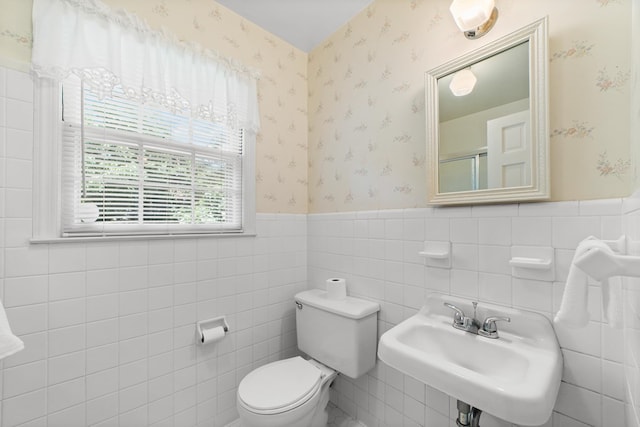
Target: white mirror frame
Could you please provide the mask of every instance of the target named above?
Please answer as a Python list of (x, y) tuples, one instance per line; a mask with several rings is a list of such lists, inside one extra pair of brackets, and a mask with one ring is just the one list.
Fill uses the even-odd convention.
[[(547, 16), (510, 34), (429, 71), (425, 74), (426, 129), (427, 143), (427, 177), (428, 203), (434, 205), (451, 205), (493, 203), (505, 203), (523, 201), (537, 201), (550, 199), (550, 181), (548, 99), (548, 49)], [(529, 41), (530, 132), (532, 147), (532, 176), (531, 185), (519, 187), (440, 193), (439, 188), (439, 134), (438, 79), (517, 45)]]

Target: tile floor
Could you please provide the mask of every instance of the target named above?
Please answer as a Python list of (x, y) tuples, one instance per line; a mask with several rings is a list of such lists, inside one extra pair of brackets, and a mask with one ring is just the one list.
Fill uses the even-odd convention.
[[(368, 427), (361, 422), (354, 419), (337, 407), (333, 403), (329, 402), (328, 407), (329, 414), (328, 418), (327, 427)], [(231, 423), (225, 427), (243, 427), (239, 419)]]
[(328, 407), (329, 415), (327, 425), (327, 427), (368, 427), (360, 421), (354, 419), (332, 403), (329, 401)]

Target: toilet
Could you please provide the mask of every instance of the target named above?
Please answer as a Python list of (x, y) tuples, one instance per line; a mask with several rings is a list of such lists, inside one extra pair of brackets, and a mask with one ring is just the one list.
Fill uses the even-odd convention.
[(377, 303), (352, 297), (337, 300), (328, 298), (326, 291), (315, 289), (295, 294), (297, 336), (298, 348), (311, 358), (307, 360), (299, 356), (273, 362), (257, 368), (245, 376), (239, 384), (237, 395), (237, 407), (242, 427), (325, 427), (328, 415), (326, 409), (329, 399), (329, 387), (339, 373), (355, 379), (372, 369), (376, 362), (377, 326), (377, 313), (380, 308)]

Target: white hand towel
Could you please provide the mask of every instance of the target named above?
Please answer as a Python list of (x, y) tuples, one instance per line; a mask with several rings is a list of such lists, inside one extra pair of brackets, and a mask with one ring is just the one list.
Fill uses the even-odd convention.
[(575, 265), (575, 260), (579, 258), (589, 250), (597, 248), (611, 252), (611, 249), (603, 242), (591, 236), (578, 243), (570, 268), (560, 308), (554, 319), (554, 323), (576, 328), (584, 327), (588, 323), (589, 317), (587, 308), (588, 302), (588, 277), (585, 272)]
[(622, 283), (620, 277), (613, 276), (628, 275), (628, 266), (633, 264), (625, 264), (625, 260), (631, 259), (631, 257), (616, 254), (607, 246), (604, 245), (600, 246), (593, 246), (581, 256), (574, 258), (573, 264), (579, 268), (589, 276), (600, 283), (602, 294), (603, 320), (609, 323), (609, 327), (618, 328), (622, 327), (623, 318), (622, 309), (623, 305), (622, 300)]
[(12, 333), (6, 314), (5, 309), (0, 301), (0, 360), (15, 353), (23, 349), (24, 347), (24, 343)]
[(607, 321), (610, 327), (620, 329), (623, 325), (623, 316), (622, 309), (623, 305), (622, 298), (622, 282), (620, 277), (613, 277), (610, 279), (601, 281), (602, 293), (603, 314), (604, 318), (603, 320)]

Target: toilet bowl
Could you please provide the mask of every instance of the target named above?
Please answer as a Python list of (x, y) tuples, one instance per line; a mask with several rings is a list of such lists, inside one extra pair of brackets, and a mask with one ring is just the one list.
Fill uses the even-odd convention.
[(237, 407), (243, 427), (325, 427), (327, 422), (327, 415), (326, 408), (329, 398), (329, 386), (337, 375), (335, 371), (313, 360), (306, 360), (298, 356), (268, 364), (256, 369), (246, 376), (241, 382), (238, 389)]
[(295, 295), (296, 319), (296, 335), (299, 349), (312, 359), (306, 360), (299, 356), (270, 363), (254, 370), (245, 376), (238, 386), (237, 407), (242, 427), (326, 427), (328, 415), (326, 409), (329, 399), (329, 387), (339, 372), (354, 379), (359, 377), (375, 366), (376, 356), (378, 303), (349, 297), (339, 300), (328, 298), (326, 291), (316, 289), (302, 292)]

